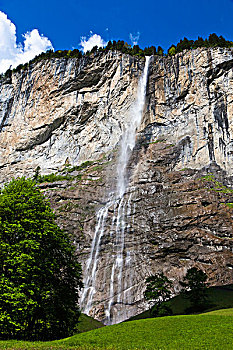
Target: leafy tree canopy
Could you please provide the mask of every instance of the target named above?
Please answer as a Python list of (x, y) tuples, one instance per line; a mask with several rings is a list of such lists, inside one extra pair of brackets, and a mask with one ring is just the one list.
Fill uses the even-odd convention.
[(144, 293), (144, 296), (146, 300), (147, 300), (154, 305), (153, 306), (151, 310), (151, 314), (154, 316), (163, 316), (172, 314), (172, 310), (170, 308), (169, 304), (165, 305), (164, 302), (170, 299), (171, 295), (172, 282), (162, 273), (157, 273), (157, 274), (150, 276), (146, 279), (146, 289)]
[(150, 276), (146, 279), (146, 289), (144, 293), (145, 299), (153, 303), (157, 303), (159, 304), (169, 299), (171, 295), (171, 291), (172, 283), (163, 273), (157, 273), (157, 274)]
[(170, 56), (171, 56), (175, 55), (176, 51), (176, 47), (173, 45), (169, 48), (168, 53)]
[(184, 278), (180, 283), (183, 289), (182, 290), (183, 295), (190, 300), (193, 309), (200, 309), (208, 302), (207, 293), (207, 286), (208, 288), (207, 280), (208, 276), (201, 270), (195, 267), (189, 268)]
[(61, 230), (55, 222), (55, 217), (48, 202), (36, 187), (33, 180), (22, 178), (14, 179), (0, 192), (0, 339), (7, 339), (11, 338), (37, 340), (53, 339), (71, 335), (80, 315), (78, 304), (78, 291), (82, 287), (81, 276), (81, 266), (76, 260), (74, 248), (67, 233)]

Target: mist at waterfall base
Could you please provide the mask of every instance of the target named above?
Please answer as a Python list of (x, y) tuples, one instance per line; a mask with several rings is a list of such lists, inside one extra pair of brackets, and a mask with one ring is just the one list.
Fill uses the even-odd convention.
[(150, 57), (146, 57), (144, 69), (138, 83), (137, 96), (130, 110), (128, 122), (122, 136), (117, 167), (117, 183), (116, 190), (110, 193), (107, 203), (97, 212), (97, 222), (92, 243), (90, 255), (86, 263), (84, 271), (84, 288), (81, 297), (80, 303), (82, 312), (95, 317), (94, 306), (94, 297), (96, 293), (97, 269), (100, 262), (100, 254), (101, 240), (104, 234), (106, 234), (105, 225), (109, 213), (109, 209), (112, 208), (113, 212), (111, 227), (108, 233), (113, 243), (114, 250), (109, 263), (111, 270), (111, 275), (108, 293), (108, 297), (104, 302), (105, 324), (112, 324), (120, 322), (128, 318), (127, 308), (123, 304), (132, 302), (131, 290), (133, 281), (133, 273), (128, 280), (123, 281), (122, 276), (123, 269), (130, 264), (132, 258), (129, 251), (125, 252), (125, 239), (134, 218), (134, 213), (135, 207), (132, 208), (131, 200), (132, 194), (126, 195), (128, 181), (127, 172), (127, 166), (132, 152), (135, 146), (137, 130), (140, 126), (142, 119), (145, 100)]

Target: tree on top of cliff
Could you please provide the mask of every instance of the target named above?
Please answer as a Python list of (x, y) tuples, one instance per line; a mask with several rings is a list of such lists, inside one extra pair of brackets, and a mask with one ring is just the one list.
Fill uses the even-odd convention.
[(158, 55), (163, 56), (164, 51), (161, 46), (158, 46), (157, 53)]
[(205, 46), (205, 42), (203, 38), (198, 36), (198, 38), (195, 42), (194, 40), (193, 47), (194, 49), (200, 47), (204, 47)]
[[(38, 62), (42, 60), (56, 58), (77, 58), (79, 59), (86, 56), (86, 57), (90, 56), (93, 57), (97, 54), (111, 50), (115, 51), (116, 50), (129, 55), (141, 57), (147, 56), (154, 55), (164, 56), (164, 51), (160, 45), (156, 51), (155, 46), (146, 47), (143, 49), (136, 45), (132, 47), (122, 40), (114, 41), (109, 41), (106, 47), (94, 47), (91, 51), (87, 51), (85, 54), (77, 49), (71, 50), (59, 50), (55, 51), (49, 50), (46, 52), (36, 56), (36, 57), (27, 63), (20, 65), (13, 69), (13, 72), (23, 71), (27, 69), (34, 63)], [(196, 40), (190, 40), (185, 37), (179, 41), (178, 45), (173, 45), (167, 50), (167, 55), (171, 56), (182, 51), (205, 47), (207, 48), (212, 47), (223, 47), (228, 48), (233, 47), (233, 42), (227, 40), (221, 36), (214, 33), (209, 35), (208, 40), (206, 37), (205, 41), (201, 36)], [(8, 79), (11, 78), (12, 72), (10, 68), (6, 73), (0, 76), (0, 78)]]
[(78, 291), (82, 287), (81, 276), (81, 267), (76, 258), (74, 248), (68, 235), (57, 226), (54, 215), (48, 202), (41, 193), (32, 180), (23, 178), (13, 179), (0, 193), (0, 329), (1, 339), (15, 338), (19, 339), (40, 340), (59, 338), (71, 335), (77, 323), (80, 312), (78, 306)]
[(172, 45), (168, 50), (168, 54), (171, 56), (175, 55), (176, 53), (176, 49), (175, 45)]
[(154, 46), (149, 46), (151, 47), (146, 47), (144, 50), (145, 55), (148, 56), (155, 55), (157, 54), (156, 47)]
[(189, 40), (185, 37), (182, 41), (182, 38), (178, 44), (177, 44), (176, 48), (176, 52), (182, 52), (184, 50), (190, 50), (192, 47), (194, 42), (192, 41), (194, 40)]

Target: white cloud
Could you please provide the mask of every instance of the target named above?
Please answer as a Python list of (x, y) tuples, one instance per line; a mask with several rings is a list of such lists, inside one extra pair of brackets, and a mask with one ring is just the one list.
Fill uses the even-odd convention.
[(134, 36), (131, 32), (129, 36), (131, 41), (132, 45), (137, 45), (140, 37), (140, 32), (137, 32)]
[(22, 63), (26, 63), (37, 55), (48, 50), (53, 48), (52, 44), (48, 38), (40, 35), (37, 29), (35, 29), (23, 35), (24, 40), (23, 44), (17, 43), (16, 34), (16, 26), (8, 19), (6, 14), (0, 11), (0, 73), (5, 72), (11, 65), (13, 69), (18, 65)]
[(92, 31), (89, 33), (93, 34), (93, 35), (90, 36), (88, 40), (87, 39), (86, 37), (81, 37), (81, 40), (80, 45), (82, 46), (82, 50), (85, 54), (88, 50), (89, 51), (95, 46), (99, 47), (103, 47), (107, 45), (107, 44), (102, 38), (100, 35), (96, 34), (95, 33), (94, 35)]

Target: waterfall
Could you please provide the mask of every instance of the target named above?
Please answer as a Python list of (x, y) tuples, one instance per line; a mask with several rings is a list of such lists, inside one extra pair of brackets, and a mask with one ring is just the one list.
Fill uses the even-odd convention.
[[(97, 216), (97, 224), (95, 230), (94, 237), (92, 243), (90, 256), (87, 261), (86, 265), (84, 281), (84, 289), (81, 296), (80, 303), (84, 313), (89, 314), (92, 304), (93, 297), (95, 293), (96, 274), (98, 262), (101, 239), (104, 233), (105, 226), (105, 222), (107, 217), (109, 208), (111, 207), (114, 202), (110, 199), (107, 204), (98, 211)], [(85, 305), (83, 305), (85, 301)], [(111, 194), (110, 197), (111, 198)]]
[(126, 129), (122, 137), (120, 152), (120, 156), (119, 158), (117, 172), (118, 172), (117, 187), (117, 193), (119, 197), (123, 196), (125, 192), (127, 184), (126, 168), (132, 151), (135, 145), (136, 138), (136, 134), (137, 130), (141, 123), (146, 92), (147, 80), (150, 57), (147, 56), (143, 73), (139, 81), (138, 87), (137, 96), (136, 100), (131, 109), (129, 124)]
[[(131, 258), (130, 253), (127, 253), (126, 259), (124, 259), (125, 236), (131, 225), (126, 221), (131, 213), (131, 202), (132, 192), (126, 200), (125, 196), (128, 181), (127, 172), (127, 166), (132, 152), (135, 146), (137, 130), (140, 126), (142, 119), (145, 101), (147, 81), (150, 57), (146, 57), (144, 70), (139, 80), (136, 100), (133, 104), (130, 110), (129, 121), (122, 136), (119, 157), (117, 167), (117, 184), (116, 191), (109, 194), (109, 198), (105, 206), (100, 209), (97, 214), (97, 222), (91, 248), (91, 252), (84, 271), (84, 288), (80, 302), (81, 308), (83, 312), (89, 314), (93, 303), (93, 298), (96, 292), (96, 280), (97, 268), (99, 260), (101, 241), (106, 229), (105, 225), (108, 214), (110, 208), (113, 207), (113, 213), (111, 227), (108, 233), (114, 244), (114, 251), (112, 255), (111, 275), (109, 289), (109, 296), (105, 306), (106, 323), (109, 324), (121, 321), (126, 318), (126, 313), (113, 317), (112, 312), (112, 307), (114, 302), (120, 304), (125, 302), (130, 291), (131, 286), (122, 282), (122, 277), (124, 266), (129, 265)], [(129, 282), (131, 284), (131, 277)]]

